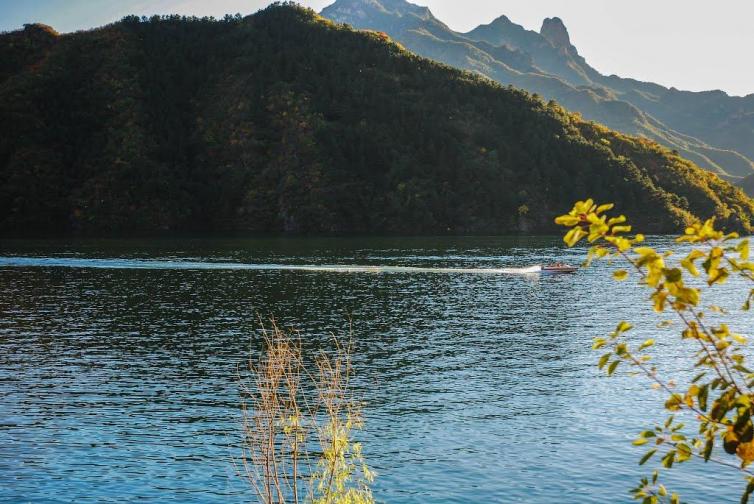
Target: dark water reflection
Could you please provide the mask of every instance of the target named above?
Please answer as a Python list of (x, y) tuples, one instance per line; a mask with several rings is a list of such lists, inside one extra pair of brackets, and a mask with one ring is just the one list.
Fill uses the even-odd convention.
[[(657, 333), (656, 320), (644, 301), (647, 294), (627, 284), (601, 284), (606, 272), (600, 267), (570, 276), (304, 272), (279, 270), (111, 269), (0, 266), (0, 502), (79, 502), (144, 500), (166, 502), (240, 502), (253, 500), (231, 466), (239, 425), (237, 367), (258, 343), (256, 314), (275, 314), (282, 324), (301, 329), (311, 350), (332, 344), (328, 333), (346, 334), (353, 321), (359, 389), (367, 401), (366, 457), (380, 475), (374, 492), (382, 502), (629, 502), (627, 491), (642, 473), (635, 463), (641, 451), (630, 446), (631, 435), (662, 416), (660, 397), (641, 380), (625, 377), (607, 380), (594, 369), (596, 356), (590, 349), (592, 337), (609, 332), (620, 318), (634, 321), (645, 333)], [(1, 256), (299, 264), (346, 264), (470, 268), (523, 267), (555, 260), (579, 262), (584, 251), (564, 251), (556, 238), (365, 239), (3, 242)], [(721, 474), (714, 489), (703, 478), (716, 468), (699, 465), (682, 470), (669, 480), (691, 502), (735, 501), (742, 484), (738, 476)], [(680, 346), (667, 332), (657, 352), (681, 376)], [(754, 332), (753, 320), (739, 318), (736, 330)], [(741, 300), (723, 299), (718, 302), (735, 308)]]

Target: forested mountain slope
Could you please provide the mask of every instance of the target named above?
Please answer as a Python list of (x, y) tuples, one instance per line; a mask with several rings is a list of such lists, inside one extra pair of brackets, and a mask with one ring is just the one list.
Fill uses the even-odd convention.
[(749, 196), (754, 197), (754, 175), (751, 175), (744, 179), (738, 184)]
[(754, 94), (744, 97), (731, 97), (719, 90), (702, 93), (687, 92), (635, 80), (603, 75), (590, 66), (571, 43), (567, 29), (559, 18), (546, 19), (539, 33), (525, 29), (502, 16), (467, 33), (457, 33), (435, 18), (429, 10), (402, 0), (338, 0), (321, 12), (325, 17), (361, 28), (383, 31), (416, 53), (456, 67), (478, 72), (504, 84), (511, 84), (550, 99), (555, 99), (566, 108), (625, 133), (643, 135), (676, 150), (699, 165), (732, 179), (754, 175)]
[(361, 32), (323, 19), (311, 11), (288, 5), (276, 5), (243, 19), (130, 18), (96, 30), (60, 35), (43, 26), (28, 26), (22, 31), (0, 35), (0, 53), (4, 54), (0, 86), (0, 230), (3, 234), (77, 231), (91, 233), (183, 231), (288, 232), (493, 233), (553, 230), (552, 217), (571, 207), (572, 200), (589, 196), (614, 202), (647, 232), (675, 231), (695, 217), (718, 216), (726, 227), (751, 231), (754, 204), (739, 189), (648, 140), (630, 137), (580, 119), (556, 105), (481, 77), (418, 57), (378, 33)]

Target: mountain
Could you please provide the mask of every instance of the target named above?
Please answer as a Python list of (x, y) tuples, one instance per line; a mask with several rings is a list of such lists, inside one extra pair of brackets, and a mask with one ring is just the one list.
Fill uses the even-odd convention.
[(751, 175), (741, 180), (738, 184), (743, 190), (747, 194), (752, 197), (754, 197), (754, 175)]
[[(553, 216), (569, 208), (574, 199), (590, 196), (615, 203), (647, 232), (675, 231), (697, 217), (717, 216), (727, 228), (752, 231), (754, 202), (731, 184), (649, 140), (617, 133), (522, 91), (503, 87), (488, 79), (416, 56), (381, 33), (360, 31), (325, 20), (309, 10), (286, 4), (274, 5), (250, 17), (227, 17), (220, 21), (172, 16), (145, 19), (132, 16), (99, 29), (62, 35), (37, 24), (0, 36), (3, 66), (0, 87), (0, 231), (4, 234), (59, 232), (97, 234), (178, 231), (263, 232), (505, 233), (554, 231)], [(381, 2), (388, 19), (405, 3)], [(430, 19), (427, 9), (410, 8), (417, 23)], [(518, 65), (527, 66), (527, 57), (513, 49), (499, 49), (519, 56)]]
[(403, 0), (339, 0), (322, 10), (322, 15), (337, 22), (347, 23), (359, 28), (383, 31), (416, 53), (456, 67), (477, 72), (504, 84), (510, 84), (559, 102), (567, 108), (622, 132), (654, 139), (704, 167), (732, 180), (754, 174), (754, 94), (743, 98), (731, 97), (720, 91), (698, 93), (682, 91), (636, 80), (603, 75), (588, 64), (571, 43), (568, 31), (560, 18), (546, 18), (539, 33), (525, 29), (502, 16), (467, 33), (456, 33), (434, 17), (426, 7), (419, 7)]

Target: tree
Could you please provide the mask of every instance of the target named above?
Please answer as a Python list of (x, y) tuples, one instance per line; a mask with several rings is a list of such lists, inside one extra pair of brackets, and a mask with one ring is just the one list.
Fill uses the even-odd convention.
[[(742, 473), (747, 478), (741, 501), (745, 504), (754, 490), (754, 472), (749, 467), (754, 460), (754, 373), (746, 365), (745, 347), (746, 339), (732, 330), (727, 323), (709, 321), (701, 307), (703, 296), (713, 286), (724, 285), (732, 274), (744, 278), (747, 291), (743, 293), (741, 311), (749, 311), (754, 297), (754, 289), (749, 289), (748, 282), (754, 283), (754, 262), (749, 261), (749, 240), (715, 229), (715, 218), (692, 224), (675, 242), (693, 245), (675, 265), (672, 251), (662, 253), (643, 244), (644, 236), (640, 234), (630, 235), (632, 229), (624, 215), (610, 217), (605, 213), (614, 208), (612, 204), (596, 205), (592, 199), (577, 202), (570, 212), (557, 218), (555, 222), (569, 229), (563, 239), (570, 248), (585, 239), (591, 244), (586, 264), (596, 259), (618, 260), (628, 267), (613, 272), (615, 280), (624, 281), (632, 276), (651, 292), (651, 301), (656, 312), (673, 312), (681, 324), (680, 338), (689, 342), (688, 361), (699, 373), (682, 387), (665, 378), (652, 363), (650, 352), (656, 340), (637, 341), (632, 335), (630, 323), (622, 320), (608, 337), (595, 339), (593, 348), (607, 350), (599, 359), (599, 367), (612, 376), (621, 364), (625, 364), (647, 377), (655, 388), (666, 393), (665, 407), (669, 415), (663, 424), (640, 433), (634, 444), (638, 446), (652, 445), (642, 457), (640, 465), (655, 457), (660, 457), (662, 467), (669, 469), (694, 458), (724, 466)], [(660, 482), (656, 471), (632, 490), (634, 497), (644, 503), (680, 502), (677, 494), (670, 494)], [(682, 415), (695, 424), (697, 434), (686, 437), (684, 425), (676, 418)], [(719, 307), (711, 307), (713, 311), (735, 320), (733, 313)], [(691, 278), (702, 278), (707, 286), (695, 287)]]

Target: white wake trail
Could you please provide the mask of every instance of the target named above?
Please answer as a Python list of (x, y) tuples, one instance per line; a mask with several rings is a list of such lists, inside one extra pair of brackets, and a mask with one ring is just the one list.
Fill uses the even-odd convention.
[(539, 265), (522, 268), (470, 268), (424, 267), (377, 265), (337, 265), (257, 264), (222, 262), (181, 261), (169, 260), (109, 259), (37, 257), (0, 257), (0, 267), (31, 267), (97, 269), (177, 270), (234, 270), (287, 271), (345, 273), (402, 273), (407, 274), (424, 273), (447, 274), (502, 275), (524, 275), (540, 273), (541, 269)]

